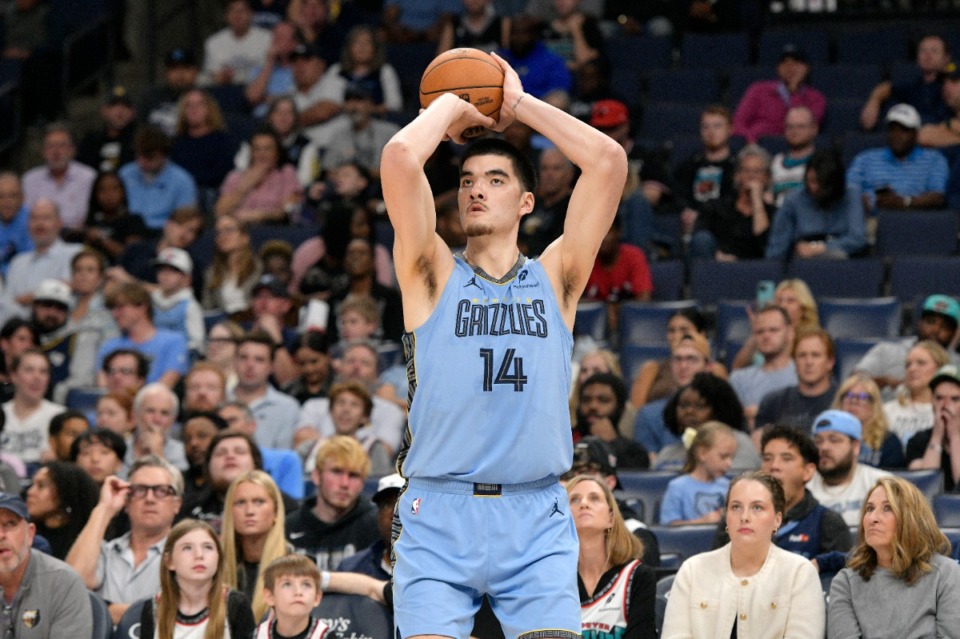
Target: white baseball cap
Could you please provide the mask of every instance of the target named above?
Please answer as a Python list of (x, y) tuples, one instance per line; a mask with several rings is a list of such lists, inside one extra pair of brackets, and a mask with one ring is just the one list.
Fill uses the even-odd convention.
[(891, 123), (895, 122), (909, 129), (919, 129), (921, 126), (921, 119), (917, 110), (912, 106), (906, 103), (902, 103), (894, 106), (889, 110), (886, 116), (886, 122)]
[(188, 275), (192, 275), (193, 265), (192, 260), (187, 252), (178, 248), (170, 247), (162, 250), (158, 255), (156, 259), (152, 262), (154, 266), (166, 265), (174, 268)]
[(46, 301), (58, 303), (68, 308), (72, 305), (72, 293), (71, 289), (67, 284), (60, 280), (54, 279), (44, 279), (39, 285), (34, 293), (33, 302)]

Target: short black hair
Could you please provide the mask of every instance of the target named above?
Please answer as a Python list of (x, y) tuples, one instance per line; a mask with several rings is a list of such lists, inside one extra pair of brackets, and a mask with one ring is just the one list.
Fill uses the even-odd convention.
[(819, 461), (819, 453), (817, 448), (812, 439), (804, 432), (794, 427), (783, 425), (774, 425), (764, 429), (761, 440), (761, 453), (766, 446), (770, 441), (780, 439), (785, 441), (791, 446), (797, 448), (805, 463), (811, 463), (818, 467)]
[(90, 423), (85, 414), (78, 410), (70, 409), (56, 415), (50, 420), (48, 428), (48, 433), (50, 437), (55, 437), (60, 434), (66, 422), (72, 419), (81, 419), (87, 423), (89, 428)]
[(104, 373), (108, 372), (112, 362), (117, 356), (130, 356), (134, 357), (137, 363), (137, 376), (142, 379), (146, 379), (149, 373), (150, 362), (144, 354), (138, 351), (131, 349), (118, 349), (109, 353), (104, 359), (102, 365), (102, 370)]
[(663, 411), (664, 422), (670, 432), (680, 436), (679, 424), (677, 420), (677, 408), (680, 396), (684, 390), (691, 389), (695, 390), (710, 407), (712, 413), (709, 419), (722, 422), (735, 430), (745, 431), (742, 405), (733, 388), (727, 381), (708, 372), (700, 372), (695, 375), (690, 384), (677, 390), (667, 403)]
[(185, 415), (182, 421), (182, 428), (185, 428), (187, 423), (195, 419), (205, 419), (211, 422), (218, 431), (226, 430), (229, 426), (225, 419), (220, 416), (217, 412), (211, 411), (191, 411)]
[(475, 142), (468, 146), (461, 160), (459, 170), (462, 175), (463, 167), (467, 160), (474, 156), (487, 155), (494, 155), (506, 157), (510, 159), (524, 191), (536, 192), (537, 184), (537, 173), (532, 161), (512, 145), (504, 140), (496, 138), (485, 138)]
[(72, 443), (70, 453), (70, 461), (76, 462), (82, 444), (100, 444), (114, 451), (118, 458), (121, 460), (125, 459), (127, 447), (123, 437), (111, 430), (103, 428), (93, 430), (89, 430), (77, 437)]

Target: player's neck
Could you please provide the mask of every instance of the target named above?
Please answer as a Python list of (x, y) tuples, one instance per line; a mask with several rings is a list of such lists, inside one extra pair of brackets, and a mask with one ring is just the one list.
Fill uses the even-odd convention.
[(520, 254), (515, 242), (506, 242), (492, 241), (492, 237), (485, 238), (472, 238), (468, 239), (467, 245), (463, 252), (464, 259), (472, 266), (480, 268), (491, 277), (500, 278), (507, 274), (516, 264)]

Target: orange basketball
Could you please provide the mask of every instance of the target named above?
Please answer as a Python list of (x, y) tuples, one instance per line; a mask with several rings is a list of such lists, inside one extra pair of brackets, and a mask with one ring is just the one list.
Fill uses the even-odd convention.
[(443, 53), (436, 57), (425, 70), (420, 83), (420, 104), (425, 108), (443, 93), (453, 93), (472, 104), (483, 114), (497, 121), (503, 98), (503, 89), (504, 75), (499, 65), (488, 53), (472, 48), (456, 48)]

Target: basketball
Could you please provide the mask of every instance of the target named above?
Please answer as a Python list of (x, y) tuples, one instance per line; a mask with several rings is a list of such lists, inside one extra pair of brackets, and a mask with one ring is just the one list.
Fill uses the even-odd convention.
[(457, 48), (443, 53), (436, 57), (425, 70), (420, 83), (420, 102), (424, 109), (443, 93), (452, 93), (474, 105), (482, 113), (497, 121), (503, 98), (503, 89), (504, 75), (498, 63), (488, 54), (480, 50), (469, 48)]

